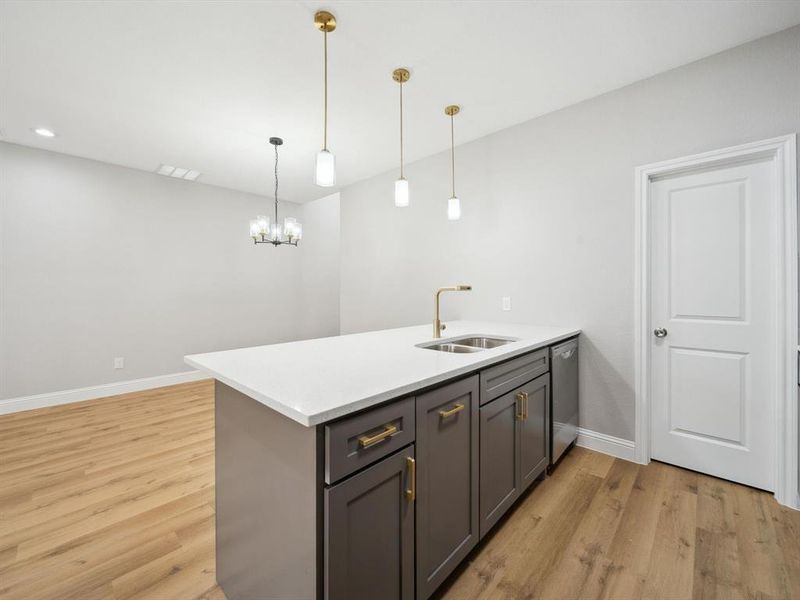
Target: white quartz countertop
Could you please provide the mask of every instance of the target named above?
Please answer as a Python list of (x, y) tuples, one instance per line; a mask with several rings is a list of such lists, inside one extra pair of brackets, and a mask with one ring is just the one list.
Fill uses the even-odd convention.
[(567, 338), (581, 332), (575, 328), (463, 321), (449, 321), (441, 341), (470, 334), (519, 338), (516, 342), (472, 353), (456, 354), (415, 347), (419, 344), (432, 341), (431, 324), (246, 348), (185, 356), (185, 362), (265, 405), (305, 426), (316, 426), (386, 401)]

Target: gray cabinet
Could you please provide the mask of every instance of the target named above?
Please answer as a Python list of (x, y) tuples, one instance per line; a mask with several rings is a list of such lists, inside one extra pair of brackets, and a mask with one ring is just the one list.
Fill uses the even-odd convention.
[(242, 393), (217, 381), (216, 402), (216, 507), (217, 579), (229, 598), (249, 598), (354, 600), (372, 598), (395, 600), (427, 600), (534, 481), (545, 471), (549, 457), (551, 381), (549, 351), (547, 347), (484, 366), (478, 374), (468, 373), (415, 396), (406, 395), (314, 427), (303, 426)]
[(549, 443), (548, 442), (549, 424), (548, 413), (549, 407), (550, 375), (546, 373), (520, 388), (520, 393), (524, 395), (523, 417), (519, 422), (520, 430), (520, 464), (521, 474), (520, 478), (523, 490), (536, 480), (547, 468)]
[(549, 401), (549, 374), (544, 374), (480, 407), (480, 534), (481, 538), (491, 529), (525, 489), (545, 471), (548, 463), (548, 426), (547, 413)]
[(518, 461), (519, 451), (518, 403), (512, 391), (485, 405), (480, 408), (480, 535), (481, 539), (513, 503), (519, 495), (520, 486)]
[(415, 452), (413, 444), (339, 483), (325, 490), (325, 546), (324, 550), (325, 572), (325, 597), (330, 600), (350, 600), (358, 598), (372, 598), (410, 600), (414, 599), (414, 512)]
[(424, 600), (440, 585), (476, 544), (479, 539), (478, 506), (478, 428), (479, 380), (476, 374), (416, 397), (417, 504), (416, 509), (416, 551), (417, 599)]

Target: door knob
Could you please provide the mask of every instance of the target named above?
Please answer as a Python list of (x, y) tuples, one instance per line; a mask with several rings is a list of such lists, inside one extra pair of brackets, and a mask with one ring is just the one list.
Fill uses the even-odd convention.
[(668, 332), (665, 328), (656, 328), (654, 331), (654, 335), (658, 338), (663, 338), (667, 336)]

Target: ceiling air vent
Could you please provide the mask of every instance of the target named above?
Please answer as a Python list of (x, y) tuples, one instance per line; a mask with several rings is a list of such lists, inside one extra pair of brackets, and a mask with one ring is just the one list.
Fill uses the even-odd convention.
[(196, 181), (200, 175), (199, 171), (190, 169), (163, 164), (162, 163), (156, 171), (157, 175), (158, 174), (170, 177), (192, 181)]

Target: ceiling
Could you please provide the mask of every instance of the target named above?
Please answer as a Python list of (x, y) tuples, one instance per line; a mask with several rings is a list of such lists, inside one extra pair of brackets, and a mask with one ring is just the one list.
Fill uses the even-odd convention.
[[(337, 15), (338, 29), (329, 36), (330, 108), (329, 147), (337, 157), (338, 184), (345, 185), (398, 166), (398, 85), (391, 80), (392, 69), (406, 65), (413, 75), (404, 88), (407, 163), (449, 148), (449, 122), (442, 108), (454, 102), (464, 107), (456, 122), (456, 144), (461, 143), (800, 23), (800, 2), (616, 2), (393, 1), (259, 2), (4, 2), (0, 7), (0, 139), (150, 171), (164, 163), (200, 170), (203, 183), (270, 196), (272, 183), (272, 150), (266, 138), (281, 135), (281, 197), (301, 203), (327, 195), (331, 190), (313, 185), (314, 156), (322, 144), (322, 34), (312, 26), (314, 11), (324, 7)], [(59, 134), (53, 139), (40, 138), (30, 129), (47, 126)]]

